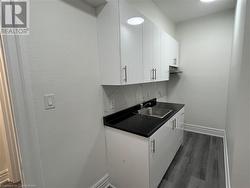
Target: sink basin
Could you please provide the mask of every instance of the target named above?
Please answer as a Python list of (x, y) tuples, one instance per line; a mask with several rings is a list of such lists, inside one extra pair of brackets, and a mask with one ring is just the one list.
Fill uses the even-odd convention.
[(154, 107), (147, 107), (149, 108), (144, 108), (140, 110), (138, 110), (138, 114), (148, 116), (160, 118), (163, 118), (172, 112), (174, 110), (169, 109)]

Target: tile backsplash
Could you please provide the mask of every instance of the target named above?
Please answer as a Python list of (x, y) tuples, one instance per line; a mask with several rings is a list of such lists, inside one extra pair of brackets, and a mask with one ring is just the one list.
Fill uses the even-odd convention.
[(154, 98), (156, 98), (162, 100), (167, 100), (167, 82), (157, 82), (153, 83), (139, 84), (134, 85), (118, 86), (103, 86), (103, 99), (104, 115), (108, 115), (113, 113), (127, 108), (132, 106)]

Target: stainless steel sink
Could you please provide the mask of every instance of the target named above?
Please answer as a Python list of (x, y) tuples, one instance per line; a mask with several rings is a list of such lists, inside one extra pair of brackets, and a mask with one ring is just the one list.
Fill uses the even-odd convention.
[(142, 115), (155, 117), (159, 118), (163, 118), (172, 112), (174, 110), (162, 108), (156, 107), (147, 107), (149, 108), (144, 108), (140, 110), (138, 110), (138, 114)]

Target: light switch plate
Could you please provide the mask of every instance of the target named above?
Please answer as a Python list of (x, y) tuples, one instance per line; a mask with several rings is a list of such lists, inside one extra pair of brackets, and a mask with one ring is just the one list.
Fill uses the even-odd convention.
[(46, 94), (48, 95), (44, 95), (44, 100), (45, 110), (50, 110), (55, 109), (55, 94)]

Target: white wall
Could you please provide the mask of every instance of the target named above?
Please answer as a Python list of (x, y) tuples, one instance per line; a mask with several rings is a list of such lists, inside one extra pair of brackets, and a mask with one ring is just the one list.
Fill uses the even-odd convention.
[(175, 37), (175, 23), (165, 15), (155, 3), (151, 0), (127, 0), (129, 1), (144, 15), (153, 22), (159, 27), (161, 28), (166, 32), (170, 34), (171, 36)]
[(158, 83), (137, 84), (138, 85), (117, 86), (104, 86), (104, 93), (103, 97), (104, 105), (104, 115), (108, 115), (121, 110), (135, 105), (154, 98), (157, 98), (163, 101), (163, 100), (167, 101), (167, 91), (166, 86), (167, 82), (156, 82)]
[[(30, 78), (25, 82), (30, 82), (31, 86), (30, 90), (32, 94), (29, 100), (32, 104), (35, 117), (34, 125), (37, 129), (38, 139), (38, 146), (40, 147), (41, 177), (45, 188), (69, 188), (89, 187), (95, 183), (106, 174), (106, 169), (105, 140), (102, 119), (102, 91), (100, 85), (98, 56), (97, 37), (96, 18), (85, 12), (94, 13), (90, 7), (86, 7), (80, 0), (71, 1), (49, 0), (31, 0), (31, 30), (30, 35), (26, 37), (22, 37), (21, 49), (24, 60), (24, 67), (28, 75), (24, 75), (25, 78)], [(44, 110), (44, 102), (43, 100), (44, 94), (55, 93), (56, 110), (48, 111)], [(26, 145), (31, 143), (21, 143)], [(39, 169), (33, 169), (34, 172)], [(27, 169), (27, 162), (25, 168)]]
[(246, 0), (238, 0), (236, 12), (235, 25), (233, 48), (231, 69), (230, 74), (230, 79), (228, 99), (227, 128), (226, 128), (228, 144), (229, 156), (230, 169), (231, 179), (232, 188), (250, 188), (250, 119), (250, 51), (250, 2)]
[(195, 125), (203, 126), (220, 129), (225, 129), (225, 125), (227, 101), (227, 94), (230, 63), (232, 42), (234, 15), (234, 10), (230, 10), (224, 12), (183, 22), (177, 25), (177, 37), (180, 43), (180, 63), (183, 73), (179, 76), (174, 76), (170, 77), (171, 80), (168, 85), (168, 97), (170, 101), (179, 102), (186, 104), (185, 111), (185, 123)]

